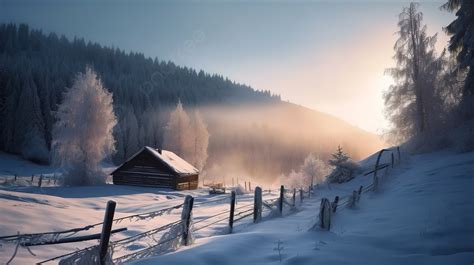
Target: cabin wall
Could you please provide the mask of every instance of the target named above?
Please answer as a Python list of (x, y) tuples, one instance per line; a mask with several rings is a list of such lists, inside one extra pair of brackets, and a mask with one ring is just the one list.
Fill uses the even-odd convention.
[(117, 171), (113, 172), (113, 183), (119, 185), (125, 185), (148, 186), (174, 189), (179, 190), (197, 189), (198, 185), (198, 175), (176, 176), (174, 172), (170, 170), (168, 166), (160, 162), (150, 154), (146, 152), (142, 152), (126, 163)]
[(176, 178), (167, 166), (157, 160), (146, 152), (142, 152), (134, 158), (123, 165), (120, 170), (113, 173), (113, 184), (124, 185), (151, 186), (176, 189)]
[(177, 182), (176, 187), (177, 190), (188, 190), (197, 189), (198, 187), (198, 183), (199, 179), (198, 175), (190, 175), (186, 176), (181, 176), (177, 178)]

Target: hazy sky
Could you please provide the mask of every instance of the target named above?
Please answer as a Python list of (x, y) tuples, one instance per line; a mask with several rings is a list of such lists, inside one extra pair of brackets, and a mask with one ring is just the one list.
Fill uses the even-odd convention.
[[(55, 1), (29, 0), (0, 0), (0, 22), (27, 22), (33, 27), (42, 29), (46, 32), (55, 32), (71, 37), (77, 36), (99, 43), (124, 49), (142, 52), (146, 55), (176, 62), (177, 64), (224, 75), (238, 82), (248, 84), (257, 89), (267, 89), (279, 94), (286, 100), (335, 115), (361, 128), (380, 133), (388, 124), (384, 117), (382, 94), (391, 82), (390, 77), (384, 75), (384, 69), (392, 65), (393, 45), (396, 39), (398, 14), (409, 1), (381, 0), (359, 0), (347, 1), (339, 0), (286, 2), (282, 1), (263, 1), (259, 2), (245, 1), (212, 1), (166, 2), (141, 0), (127, 1), (91, 0), (59, 0)], [(454, 14), (438, 9), (444, 1), (422, 1), (420, 8), (431, 33), (439, 32), (438, 49), (442, 50), (448, 39), (441, 29), (454, 19)]]

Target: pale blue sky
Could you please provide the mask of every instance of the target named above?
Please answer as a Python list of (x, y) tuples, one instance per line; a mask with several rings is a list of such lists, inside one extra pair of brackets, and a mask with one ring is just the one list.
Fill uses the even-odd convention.
[[(393, 63), (391, 58), (398, 14), (408, 1), (381, 0), (377, 1), (360, 0), (347, 1), (262, 1), (258, 2), (244, 1), (179, 1), (171, 2), (139, 0), (132, 1), (88, 0), (0, 0), (0, 22), (27, 22), (33, 27), (72, 37), (77, 36), (106, 45), (142, 52), (146, 55), (176, 62), (177, 64), (224, 75), (238, 82), (248, 84), (257, 89), (268, 89), (281, 95), (283, 99), (337, 116), (355, 125), (373, 132), (379, 132), (388, 126), (383, 114), (382, 92), (392, 81), (382, 72)], [(422, 1), (420, 8), (431, 33), (440, 32), (438, 48), (442, 49), (446, 44), (447, 38), (441, 28), (454, 19), (454, 15), (439, 9), (443, 1)]]

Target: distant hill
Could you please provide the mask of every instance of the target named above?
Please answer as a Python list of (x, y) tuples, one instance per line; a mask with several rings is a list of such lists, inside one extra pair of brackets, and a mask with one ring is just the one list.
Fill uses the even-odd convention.
[(349, 124), (333, 116), (290, 103), (281, 101), (265, 104), (250, 104), (246, 103), (235, 106), (214, 106), (200, 109), (209, 125), (211, 136), (209, 149), (210, 153), (207, 170), (209, 175), (214, 177), (249, 176), (267, 182), (274, 180), (282, 174), (286, 174), (299, 168), (308, 154), (313, 153), (318, 157), (327, 161), (339, 144), (355, 159), (360, 159), (382, 148), (384, 144), (380, 137)]
[[(0, 150), (20, 154), (33, 161), (48, 162), (51, 139), (51, 129), (54, 122), (54, 113), (66, 88), (71, 86), (75, 75), (89, 65), (97, 72), (108, 90), (113, 93), (115, 111), (119, 121), (115, 131), (118, 152), (114, 157), (114, 162), (119, 163), (134, 153), (143, 145), (162, 147), (163, 133), (170, 109), (180, 100), (187, 109), (199, 108), (203, 113), (211, 134), (207, 172), (217, 175), (237, 173), (266, 176), (274, 175), (279, 172), (286, 172), (300, 164), (308, 153), (314, 152), (326, 157), (338, 144), (342, 144), (350, 154), (357, 158), (372, 152), (382, 145), (377, 136), (354, 127), (332, 116), (282, 101), (279, 96), (266, 91), (258, 91), (246, 85), (236, 83), (219, 75), (207, 73), (146, 57), (142, 54), (132, 52), (128, 53), (116, 48), (104, 47), (96, 43), (87, 43), (82, 39), (69, 40), (63, 36), (52, 34), (46, 35), (38, 30), (30, 30), (27, 25), (2, 24), (0, 28), (0, 106)], [(230, 167), (239, 169), (234, 171)]]

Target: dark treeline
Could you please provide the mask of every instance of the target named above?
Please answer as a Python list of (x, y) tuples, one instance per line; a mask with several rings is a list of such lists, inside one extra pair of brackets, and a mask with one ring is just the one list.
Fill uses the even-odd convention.
[(179, 67), (172, 63), (149, 58), (140, 53), (128, 53), (116, 48), (104, 47), (96, 43), (86, 42), (82, 39), (69, 40), (63, 36), (58, 36), (53, 33), (47, 35), (38, 30), (32, 30), (26, 25), (2, 24), (0, 30), (0, 150), (20, 154), (29, 159), (48, 163), (51, 141), (51, 130), (55, 121), (54, 112), (62, 99), (63, 92), (71, 86), (76, 74), (83, 71), (88, 64), (97, 72), (107, 89), (113, 93), (114, 107), (119, 123), (114, 132), (117, 143), (117, 152), (114, 158), (115, 162), (120, 162), (135, 152), (143, 145), (162, 146), (163, 127), (166, 123), (168, 110), (176, 105), (179, 99), (185, 106), (190, 107), (212, 104), (251, 102), (280, 102), (280, 97), (267, 91), (257, 91), (248, 86), (233, 82), (219, 75), (214, 75), (184, 67)]

